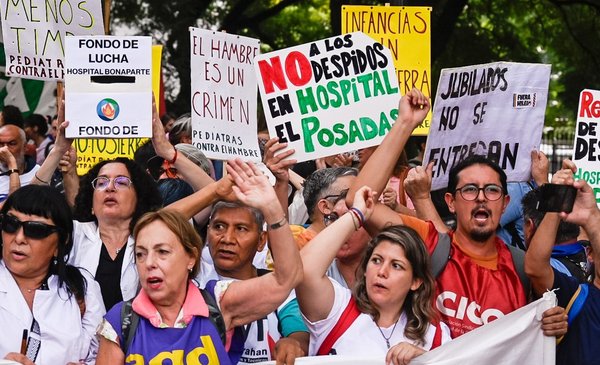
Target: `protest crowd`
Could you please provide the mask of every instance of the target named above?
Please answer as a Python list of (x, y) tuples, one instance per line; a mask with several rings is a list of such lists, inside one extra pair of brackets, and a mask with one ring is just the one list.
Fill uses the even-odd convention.
[[(389, 77), (387, 56), (378, 42), (360, 51), (361, 38), (354, 33), (336, 39), (339, 57), (323, 58), (318, 68), (333, 86), (324, 89), (302, 77), (287, 76), (302, 91), (272, 95), (293, 86), (278, 78), (274, 58), (261, 58), (257, 67), (267, 123), (242, 137), (196, 129), (197, 107), (203, 103), (203, 114), (235, 120), (236, 98), (221, 98), (219, 104), (227, 103), (226, 112), (210, 109), (211, 99), (192, 100), (191, 115), (160, 114), (156, 102), (138, 105), (152, 138), (135, 149), (134, 156), (97, 159), (81, 177), (68, 108), (77, 103), (66, 84), (53, 119), (33, 114), (24, 119), (16, 107), (5, 105), (0, 121), (0, 363), (15, 364), (242, 364), (272, 361), (282, 365), (317, 356), (373, 357), (383, 364), (428, 364), (426, 355), (455, 356), (442, 352), (465, 338), (537, 302), (550, 303), (530, 318), (505, 325), (496, 349), (520, 360), (550, 343), (550, 361), (543, 364), (600, 364), (600, 218), (595, 188), (582, 179), (579, 162), (567, 158), (558, 171), (550, 171), (548, 159), (527, 131), (519, 142), (498, 136), (436, 144), (436, 130), (454, 130), (457, 122), (446, 108), (428, 137), (413, 135), (433, 109), (430, 97), (416, 87), (401, 94)], [(481, 67), (499, 79), (495, 85), (471, 85), (465, 96), (455, 89), (459, 73), (453, 72), (438, 95), (447, 102), (480, 94), (489, 101), (475, 106), (477, 123), (489, 122), (494, 94), (512, 86), (511, 66)], [(330, 125), (318, 111), (364, 101), (360, 114), (347, 123), (344, 112)], [(541, 97), (539, 92), (514, 94), (514, 108), (533, 108)], [(289, 95), (298, 95), (303, 118), (266, 126), (270, 122), (293, 112)], [(300, 65), (324, 51), (316, 42), (294, 57)], [(193, 33), (194, 54), (203, 54), (201, 35)], [(517, 330), (516, 322), (530, 329), (533, 346)], [(110, 98), (101, 113), (118, 112)], [(328, 74), (326, 63), (345, 66)], [(511, 172), (526, 161), (519, 179)], [(242, 63), (250, 63), (252, 48), (248, 47)], [(237, 158), (209, 158), (212, 152)], [(477, 68), (472, 69), (469, 80), (478, 80)], [(368, 135), (379, 140), (363, 146)], [(382, 98), (395, 103), (380, 108)], [(144, 130), (135, 126), (122, 130)]]

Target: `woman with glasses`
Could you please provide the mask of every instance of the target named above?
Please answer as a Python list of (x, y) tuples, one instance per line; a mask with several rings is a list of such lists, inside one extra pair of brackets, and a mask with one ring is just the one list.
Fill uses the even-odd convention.
[(72, 246), (73, 221), (69, 206), (63, 196), (56, 189), (46, 186), (28, 185), (14, 192), (6, 201), (0, 212), (1, 225), (0, 282), (0, 357), (23, 364), (83, 364), (94, 363), (98, 345), (95, 333), (105, 311), (98, 285), (89, 274), (66, 263)]
[(100, 285), (105, 306), (108, 310), (115, 304), (123, 300), (131, 299), (136, 293), (138, 285), (138, 276), (135, 270), (133, 247), (134, 242), (131, 233), (138, 219), (145, 213), (160, 208), (162, 201), (154, 180), (133, 161), (125, 157), (99, 162), (83, 176), (75, 200), (74, 215), (76, 220), (74, 230), (74, 244), (70, 260), (73, 265), (83, 268), (91, 272)]

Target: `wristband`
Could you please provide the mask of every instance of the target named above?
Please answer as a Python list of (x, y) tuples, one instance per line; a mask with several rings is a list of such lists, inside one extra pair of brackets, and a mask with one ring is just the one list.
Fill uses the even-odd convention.
[(356, 231), (360, 228), (357, 222), (357, 221), (360, 222), (359, 218), (356, 215), (356, 213), (350, 210), (349, 210), (355, 230)]
[(174, 156), (172, 160), (168, 161), (171, 165), (174, 165), (177, 159), (178, 155), (178, 150), (174, 147), (175, 152)]
[(361, 228), (363, 226), (365, 222), (365, 218), (364, 215), (358, 208), (352, 207), (350, 210), (356, 214), (358, 219), (359, 219)]
[(40, 182), (46, 185), (50, 185), (50, 182), (47, 182), (41, 179), (37, 176), (37, 172), (35, 173), (34, 174), (34, 178)]
[(10, 169), (6, 171), (5, 171), (0, 174), (0, 176), (9, 176), (13, 174), (13, 173), (17, 173), (18, 175), (19, 171), (18, 169)]
[(285, 215), (281, 220), (275, 223), (268, 225), (268, 229), (271, 230), (275, 230), (284, 226), (287, 222)]

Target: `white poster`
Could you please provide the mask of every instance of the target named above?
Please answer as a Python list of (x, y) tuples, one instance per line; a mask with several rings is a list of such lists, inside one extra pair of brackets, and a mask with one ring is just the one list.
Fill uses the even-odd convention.
[(394, 123), (397, 116), (397, 107), (400, 96), (393, 58), (389, 50), (362, 32), (355, 32), (265, 54), (258, 57), (255, 65), (265, 115), (270, 135), (279, 137), (280, 141), (288, 143), (288, 148), (295, 149), (294, 159), (304, 161), (367, 147), (378, 145)]
[(259, 54), (260, 40), (222, 32), (217, 32), (196, 28), (190, 28), (191, 60), (191, 92), (192, 136), (193, 144), (211, 159), (225, 160), (238, 157), (246, 161), (258, 162), (262, 159), (258, 145), (257, 132), (257, 102), (256, 79), (253, 67), (254, 58)]
[(73, 1), (25, 0), (0, 0), (4, 44), (6, 59), (6, 74), (30, 79), (47, 80), (64, 80), (64, 60), (66, 37), (72, 35), (104, 35), (102, 13), (100, 0)]
[(66, 119), (71, 123), (66, 131), (67, 138), (131, 138), (152, 137), (152, 76), (151, 71), (152, 63), (151, 50), (151, 37), (127, 37), (99, 36), (97, 37), (68, 37), (66, 46), (65, 107)]
[(600, 145), (598, 125), (600, 121), (600, 91), (586, 89), (581, 92), (580, 96), (572, 158), (577, 167), (575, 178), (585, 180), (593, 187), (597, 203), (600, 203)]
[[(556, 295), (552, 292), (547, 292), (541, 299), (463, 335), (449, 342), (410, 361), (410, 365), (433, 365), (510, 364), (555, 365), (556, 338), (544, 336), (540, 326), (543, 312), (556, 305)], [(364, 357), (352, 356), (320, 356), (296, 358), (296, 365), (385, 365), (385, 356), (375, 357), (365, 353)], [(275, 361), (258, 363), (262, 365), (275, 365)]]
[(506, 173), (509, 181), (527, 181), (530, 177), (530, 154), (532, 150), (539, 149), (544, 121), (551, 65), (499, 62), (487, 64), (442, 70), (435, 100), (433, 117), (424, 157), (424, 165), (434, 159), (432, 191), (447, 187), (448, 175), (451, 168), (466, 157), (475, 154), (483, 155), (495, 161)]

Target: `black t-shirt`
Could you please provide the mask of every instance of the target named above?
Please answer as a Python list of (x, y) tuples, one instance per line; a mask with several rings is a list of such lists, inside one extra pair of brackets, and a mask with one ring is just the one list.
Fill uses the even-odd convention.
[(108, 312), (115, 304), (123, 301), (120, 285), (121, 275), (121, 270), (124, 257), (126, 251), (124, 247), (119, 251), (114, 261), (111, 258), (105, 245), (102, 244), (101, 252), (98, 266), (95, 277), (95, 280), (99, 283), (105, 307)]

